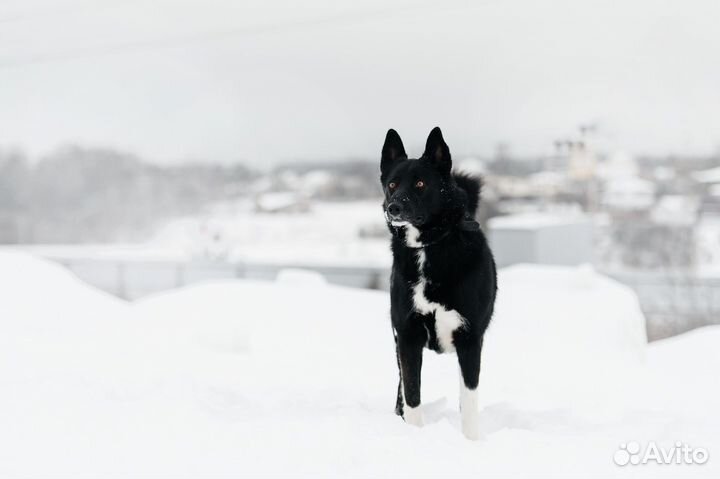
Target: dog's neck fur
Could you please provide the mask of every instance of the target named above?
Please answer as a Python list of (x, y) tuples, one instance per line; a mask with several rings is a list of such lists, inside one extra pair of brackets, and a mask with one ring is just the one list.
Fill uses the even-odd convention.
[(439, 243), (448, 237), (452, 233), (457, 231), (474, 229), (466, 226), (465, 223), (470, 222), (475, 222), (463, 210), (457, 209), (450, 215), (446, 215), (423, 226), (414, 226), (409, 224), (401, 226), (391, 226), (391, 230), (393, 235), (403, 240), (401, 243), (407, 247), (413, 249), (418, 249)]

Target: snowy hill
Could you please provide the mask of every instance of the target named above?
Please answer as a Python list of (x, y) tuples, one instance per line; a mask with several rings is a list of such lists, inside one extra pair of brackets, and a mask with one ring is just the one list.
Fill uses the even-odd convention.
[[(422, 390), (427, 424), (423, 429), (410, 428), (393, 414), (397, 377), (386, 293), (333, 287), (311, 274), (290, 271), (275, 282), (230, 281), (210, 283), (164, 293), (133, 303), (121, 302), (82, 283), (59, 266), (20, 253), (1, 253), (0, 258), (0, 379), (0, 476), (150, 476), (197, 477), (289, 473), (302, 476), (375, 476), (406, 475), (503, 476), (634, 477), (717, 477), (720, 468), (711, 453), (720, 449), (719, 389), (713, 380), (720, 365), (720, 328), (707, 328), (646, 346), (643, 318), (633, 294), (626, 288), (587, 269), (520, 266), (501, 271), (499, 304), (486, 341), (480, 390), (482, 440), (472, 443), (459, 433), (457, 365), (453, 357), (426, 352)], [(678, 440), (709, 449), (711, 460), (705, 465), (646, 465), (618, 467), (612, 459), (620, 444), (631, 440), (671, 445)]]

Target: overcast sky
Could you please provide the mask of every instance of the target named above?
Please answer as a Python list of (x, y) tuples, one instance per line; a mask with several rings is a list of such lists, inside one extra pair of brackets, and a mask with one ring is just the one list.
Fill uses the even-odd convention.
[(156, 162), (199, 160), (244, 161), (257, 166), (296, 159), (377, 157), (387, 127), (397, 128), (411, 153), (417, 155), (430, 128), (440, 124), (455, 155), (490, 155), (500, 141), (519, 154), (551, 152), (553, 141), (573, 133), (579, 123), (598, 122), (602, 139), (609, 147), (640, 153), (712, 153), (720, 148), (720, 3), (715, 0), (629, 0), (624, 2), (569, 0), (481, 0), (474, 2), (341, 1), (133, 0), (6, 0), (0, 3), (0, 145), (21, 147), (36, 157), (68, 142), (128, 149)]

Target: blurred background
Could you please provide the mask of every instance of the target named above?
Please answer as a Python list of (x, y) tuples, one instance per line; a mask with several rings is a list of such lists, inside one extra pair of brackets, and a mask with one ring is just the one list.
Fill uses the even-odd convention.
[(411, 156), (419, 156), (430, 128), (440, 125), (453, 155), (455, 168), (484, 176), (485, 185), (479, 218), (490, 238), (499, 264), (592, 265), (594, 269), (630, 286), (638, 295), (651, 341), (720, 321), (720, 89), (718, 6), (713, 0), (608, 2), (578, 1), (481, 0), (476, 2), (330, 1), (124, 0), (6, 0), (0, 4), (0, 241), (3, 249), (22, 249), (64, 264), (82, 279), (126, 300), (215, 277), (271, 279), (288, 266), (319, 271), (330, 283), (376, 289), (386, 288), (391, 256), (380, 204), (379, 153), (387, 128), (398, 129)]

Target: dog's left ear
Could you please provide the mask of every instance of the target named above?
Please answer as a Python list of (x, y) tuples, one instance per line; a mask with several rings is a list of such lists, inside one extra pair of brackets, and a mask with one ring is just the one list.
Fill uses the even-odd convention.
[(451, 156), (448, 147), (443, 138), (442, 133), (439, 127), (435, 127), (430, 133), (427, 139), (425, 151), (423, 156), (427, 159), (443, 173), (449, 173), (452, 166)]

